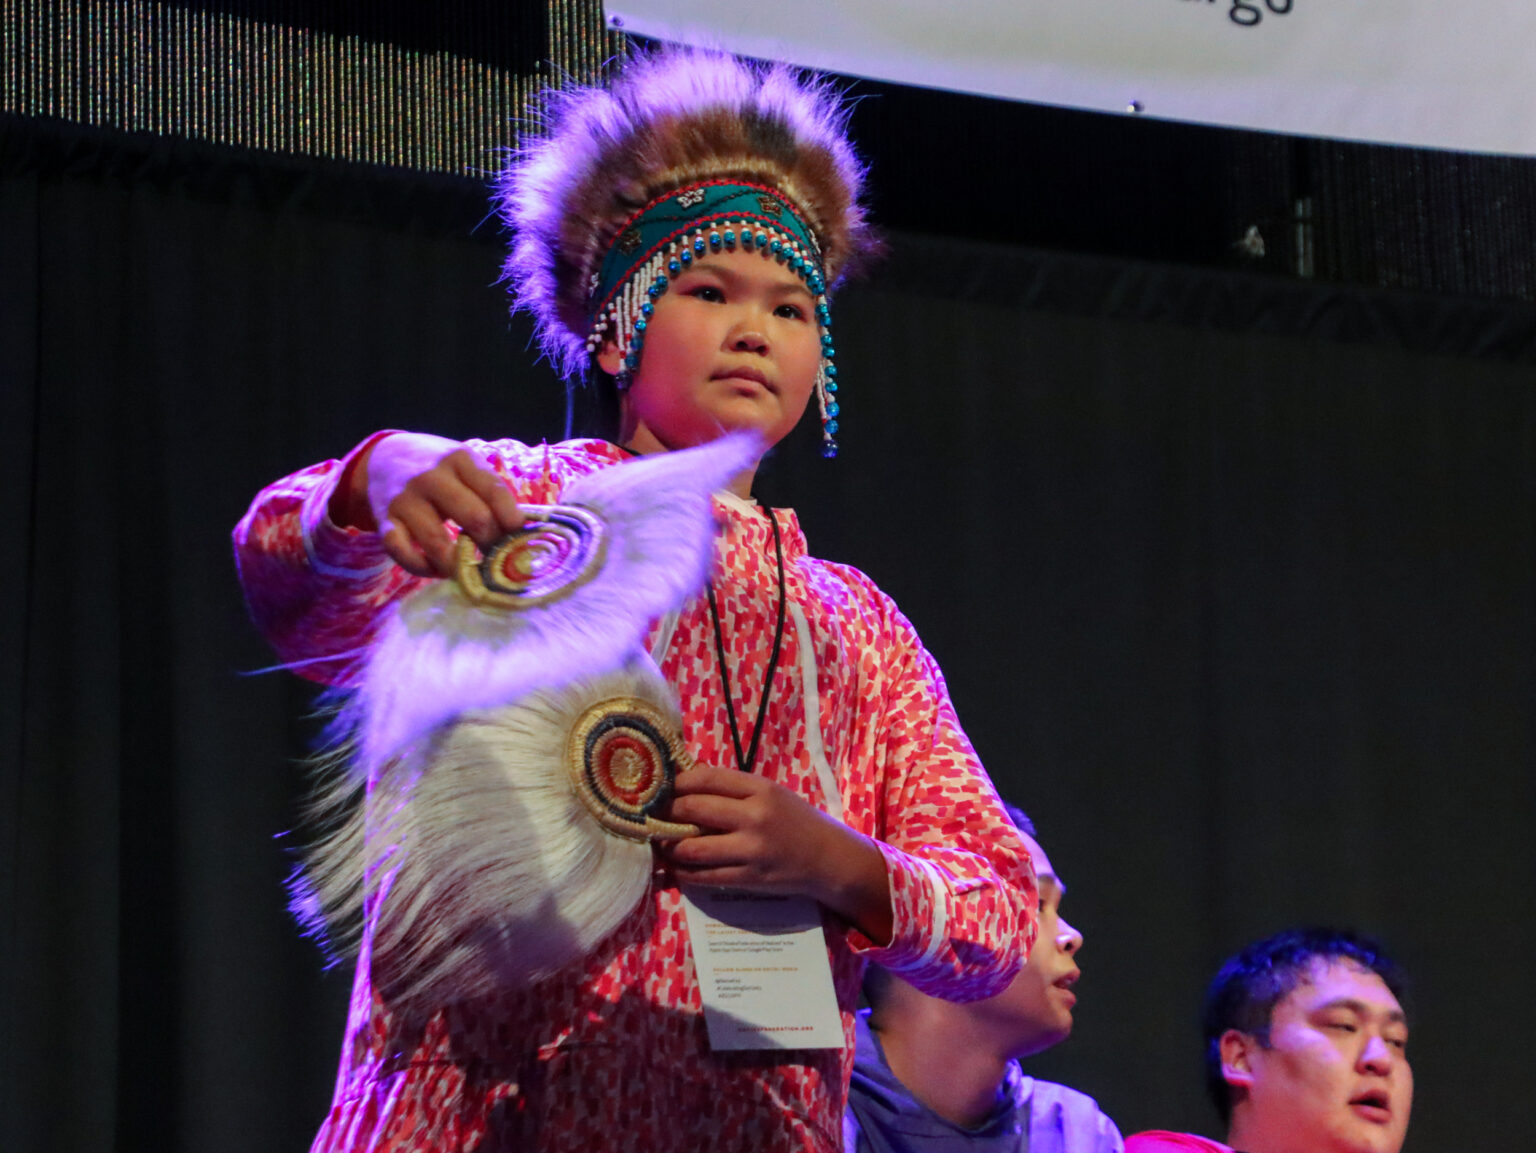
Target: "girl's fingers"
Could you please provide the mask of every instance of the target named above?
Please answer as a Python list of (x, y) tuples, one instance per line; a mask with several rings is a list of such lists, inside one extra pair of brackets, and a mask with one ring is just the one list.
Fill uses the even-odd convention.
[(773, 798), (767, 795), (775, 786), (761, 778), (733, 770), (714, 768), (694, 768), (679, 774), (674, 783), (674, 793), (669, 810), (670, 819), (678, 822), (696, 824), (712, 830), (731, 831), (759, 825), (771, 816)]
[(392, 557), (407, 570), (420, 575), (449, 576), (454, 569), (454, 538), (445, 522), (451, 521), (483, 547), (521, 526), (524, 519), (513, 492), (473, 450), (441, 437), (402, 433), (383, 437), (372, 445), (367, 460), (367, 503), (382, 536), (388, 538), (391, 530), (403, 534), (384, 545)]
[(674, 865), (689, 869), (733, 867), (745, 867), (753, 861), (750, 840), (738, 833), (706, 834), (673, 842), (666, 848), (666, 856)]
[(503, 534), (496, 515), (483, 498), (456, 477), (447, 477), (441, 479), (431, 494), (423, 494), (438, 520), (452, 520), (479, 545), (487, 547)]
[(723, 797), (748, 798), (761, 791), (766, 783), (762, 778), (734, 770), (706, 766), (689, 769), (678, 774), (674, 783), (674, 793), (679, 796), (706, 794)]
[(431, 577), (437, 575), (431, 564), (419, 547), (406, 531), (398, 526), (387, 524), (382, 527), (381, 543), (387, 554), (401, 567), (416, 576)]
[(429, 566), (429, 572), (418, 575), (448, 576), (453, 572), (454, 542), (440, 515), (426, 502), (400, 499), (391, 505), (391, 531), (403, 531)]
[(485, 540), (475, 535), (476, 542), (486, 546), (497, 537), (514, 531), (522, 526), (525, 518), (513, 493), (496, 473), (466, 451), (452, 455), (450, 460), (460, 481), (485, 504), (493, 518), (494, 530)]
[(742, 799), (708, 794), (693, 794), (685, 796), (674, 796), (669, 809), (669, 819), (679, 823), (698, 825), (708, 830), (731, 832), (744, 827), (752, 822), (754, 814), (745, 810)]
[(752, 878), (746, 869), (738, 867), (690, 867), (680, 865), (674, 862), (672, 869), (675, 879), (683, 883), (723, 888), (751, 888)]
[[(454, 568), (454, 537), (444, 523), (451, 520), (480, 545), (487, 546), (504, 534), (498, 515), (480, 494), (457, 475), (453, 468), (435, 470), (413, 479), (402, 493), (389, 505), (389, 520), (408, 532), (427, 555), (437, 575), (450, 576)], [(491, 485), (502, 490), (511, 501), (511, 514), (518, 517), (515, 500), (493, 474), (485, 473)], [(467, 454), (454, 455), (473, 462)]]
[(366, 458), (366, 478), (367, 502), (376, 524), (381, 527), (392, 519), (389, 508), (403, 496), (412, 484), (418, 484), (441, 466), (443, 460), (462, 448), (458, 442), (428, 434), (392, 433), (375, 438)]

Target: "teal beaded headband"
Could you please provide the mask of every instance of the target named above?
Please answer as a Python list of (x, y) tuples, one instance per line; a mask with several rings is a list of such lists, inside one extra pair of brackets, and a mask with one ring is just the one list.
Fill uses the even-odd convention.
[(622, 225), (590, 283), (587, 352), (594, 356), (609, 339), (616, 343), (622, 362), (617, 385), (625, 389), (640, 361), (646, 328), (656, 300), (666, 292), (670, 278), (682, 274), (695, 260), (720, 252), (755, 252), (784, 264), (804, 282), (812, 297), (823, 352), (815, 385), (823, 426), (823, 455), (836, 456), (840, 414), (825, 274), (817, 239), (791, 201), (773, 187), (712, 179), (675, 189), (649, 203)]

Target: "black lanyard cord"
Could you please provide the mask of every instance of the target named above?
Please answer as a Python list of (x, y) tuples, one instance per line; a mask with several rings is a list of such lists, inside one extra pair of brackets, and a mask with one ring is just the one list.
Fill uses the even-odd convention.
[(772, 510), (766, 510), (772, 530), (777, 568), (778, 607), (774, 639), (757, 716), (754, 723), (749, 747), (744, 755), (727, 668), (721, 621), (712, 580), (707, 585), (708, 603), (713, 621), (716, 649), (726, 708), (738, 768), (744, 772), (751, 772), (758, 751), (776, 671), (780, 658), (786, 611), (786, 580), (780, 528)]

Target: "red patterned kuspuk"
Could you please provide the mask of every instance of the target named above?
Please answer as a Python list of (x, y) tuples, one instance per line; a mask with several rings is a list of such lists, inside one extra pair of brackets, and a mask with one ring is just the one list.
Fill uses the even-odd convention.
[[(929, 993), (967, 999), (994, 995), (1011, 980), (1034, 934), (1036, 897), (1027, 854), (956, 719), (939, 669), (895, 604), (858, 570), (809, 557), (794, 513), (775, 510), (784, 543), (789, 617), (755, 771), (801, 794), (877, 844), (887, 864), (894, 915), (893, 939), (881, 948), (828, 913), (823, 922), (848, 1045), (842, 1050), (712, 1053), (709, 1048), (678, 890), (658, 864), (651, 894), (585, 962), (530, 989), (480, 1003), (445, 1005), (426, 1021), (399, 1021), (372, 987), (364, 937), (333, 1104), (314, 1143), (315, 1152), (600, 1150), (834, 1151), (840, 1147), (858, 989), (865, 961), (876, 961)], [(342, 685), (385, 609), (419, 582), (389, 561), (373, 534), (335, 527), (325, 513), (343, 462), (333, 461), (296, 473), (261, 492), (235, 531), (236, 559), (252, 616), (282, 657), (311, 679)], [(768, 512), (722, 497), (713, 576), (737, 716), (755, 719), (774, 635), (777, 577)], [(680, 699), (685, 744), (698, 764), (732, 768), (734, 760), (709, 609), (701, 597), (685, 605), (657, 662)], [(473, 443), (524, 503), (553, 504), (568, 480), (625, 462), (626, 452), (601, 440), (537, 446), (501, 441)]]

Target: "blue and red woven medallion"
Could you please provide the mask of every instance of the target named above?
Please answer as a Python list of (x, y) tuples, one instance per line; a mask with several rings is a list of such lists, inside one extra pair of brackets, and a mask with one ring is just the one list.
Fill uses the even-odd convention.
[(522, 506), (527, 519), (522, 528), (502, 538), (481, 556), (467, 535), (459, 536), (456, 575), (465, 594), (477, 604), (501, 608), (531, 608), (562, 598), (592, 578), (601, 568), (606, 555), (607, 535), (605, 523), (591, 511), (573, 505), (540, 506)]
[(586, 710), (571, 729), (567, 744), (567, 765), (572, 784), (583, 803), (606, 830), (635, 841), (696, 835), (697, 827), (662, 820), (655, 816), (671, 799), (677, 770), (691, 764), (674, 723), (651, 703), (635, 697), (617, 697), (597, 702)]

